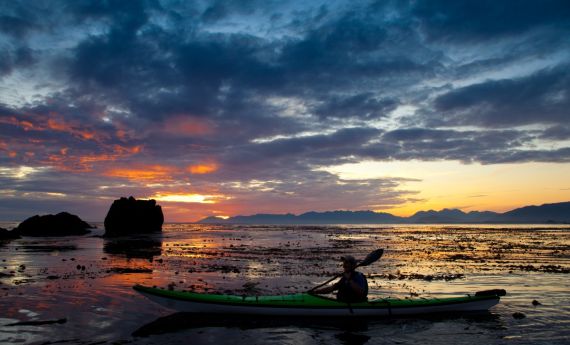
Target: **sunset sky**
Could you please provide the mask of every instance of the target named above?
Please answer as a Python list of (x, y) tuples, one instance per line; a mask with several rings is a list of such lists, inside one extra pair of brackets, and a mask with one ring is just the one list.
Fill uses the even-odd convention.
[(334, 210), (373, 210), (408, 216), (419, 210), (450, 208), (505, 211), (525, 205), (570, 201), (570, 1), (279, 1), (22, 1), (0, 1), (0, 220), (22, 220), (33, 215), (69, 211), (88, 221), (102, 221), (112, 201), (121, 196), (156, 199), (164, 210), (166, 221), (195, 221), (204, 217)]

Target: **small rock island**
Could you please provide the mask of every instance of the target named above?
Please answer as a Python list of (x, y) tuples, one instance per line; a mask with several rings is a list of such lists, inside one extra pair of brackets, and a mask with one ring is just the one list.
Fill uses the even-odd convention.
[(91, 232), (89, 229), (93, 227), (75, 215), (66, 212), (62, 212), (55, 215), (50, 214), (46, 215), (36, 215), (27, 219), (18, 225), (13, 231), (13, 235), (26, 236), (64, 236), (83, 235)]
[(112, 237), (136, 234), (143, 234), (161, 232), (164, 219), (161, 206), (156, 204), (156, 200), (137, 200), (132, 196), (128, 198), (123, 197), (113, 202), (105, 218), (104, 224), (105, 228), (105, 237)]
[(10, 230), (6, 229), (0, 227), (0, 241), (7, 240), (17, 239), (21, 237), (14, 231), (8, 231)]

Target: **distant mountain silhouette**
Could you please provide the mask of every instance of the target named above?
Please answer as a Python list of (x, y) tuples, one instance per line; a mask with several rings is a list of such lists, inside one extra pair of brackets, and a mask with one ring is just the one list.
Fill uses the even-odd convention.
[(518, 222), (546, 222), (544, 223), (561, 222), (570, 223), (570, 202), (561, 202), (563, 203), (544, 204), (540, 206), (528, 206), (516, 209), (502, 214), (502, 219), (506, 221), (516, 220)]
[(218, 217), (208, 217), (199, 221), (198, 223), (205, 224), (217, 223), (222, 224), (407, 224), (443, 223), (447, 224), (468, 223), (570, 223), (570, 202), (561, 202), (563, 203), (546, 204), (539, 206), (528, 206), (516, 209), (503, 213), (499, 213), (488, 211), (474, 211), (467, 213), (457, 209), (444, 209), (440, 211), (420, 211), (409, 217), (400, 217), (387, 213), (368, 211), (346, 211), (308, 212), (300, 215), (288, 214), (257, 214), (249, 216), (237, 216), (226, 219)]
[(221, 223), (244, 224), (349, 224), (400, 223), (405, 221), (405, 218), (398, 217), (387, 213), (379, 213), (371, 211), (329, 211), (325, 212), (308, 212), (297, 216), (292, 214), (278, 215), (280, 214), (258, 214), (250, 216), (241, 216), (231, 217), (227, 219), (223, 219), (218, 217), (208, 217), (198, 222), (201, 223)]
[(439, 211), (432, 210), (428, 211), (420, 211), (412, 216), (407, 218), (408, 222), (415, 223), (477, 223), (500, 222), (501, 214), (489, 211), (474, 211), (467, 213), (457, 209), (446, 209)]

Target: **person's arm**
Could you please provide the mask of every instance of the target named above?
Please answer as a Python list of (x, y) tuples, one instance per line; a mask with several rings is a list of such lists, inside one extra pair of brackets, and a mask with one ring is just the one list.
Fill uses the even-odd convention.
[(312, 294), (327, 294), (339, 289), (338, 288), (339, 282), (336, 283), (330, 286), (325, 287), (311, 291)]

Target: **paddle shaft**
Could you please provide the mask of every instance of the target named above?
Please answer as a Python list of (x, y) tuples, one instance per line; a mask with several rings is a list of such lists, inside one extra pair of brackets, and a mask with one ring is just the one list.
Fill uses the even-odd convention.
[[(357, 264), (354, 268), (355, 269), (361, 266), (366, 266), (378, 260), (383, 254), (383, 249), (377, 249), (369, 254), (366, 258)], [(308, 292), (311, 292), (321, 287), (342, 276), (344, 274), (337, 274), (332, 278), (325, 282), (309, 290)]]
[[(309, 292), (313, 291), (325, 285), (326, 285), (332, 281), (342, 276), (344, 274), (337, 274), (332, 278), (321, 284), (309, 290)], [(361, 266), (360, 265), (361, 264), (356, 265), (354, 269), (355, 269)]]

